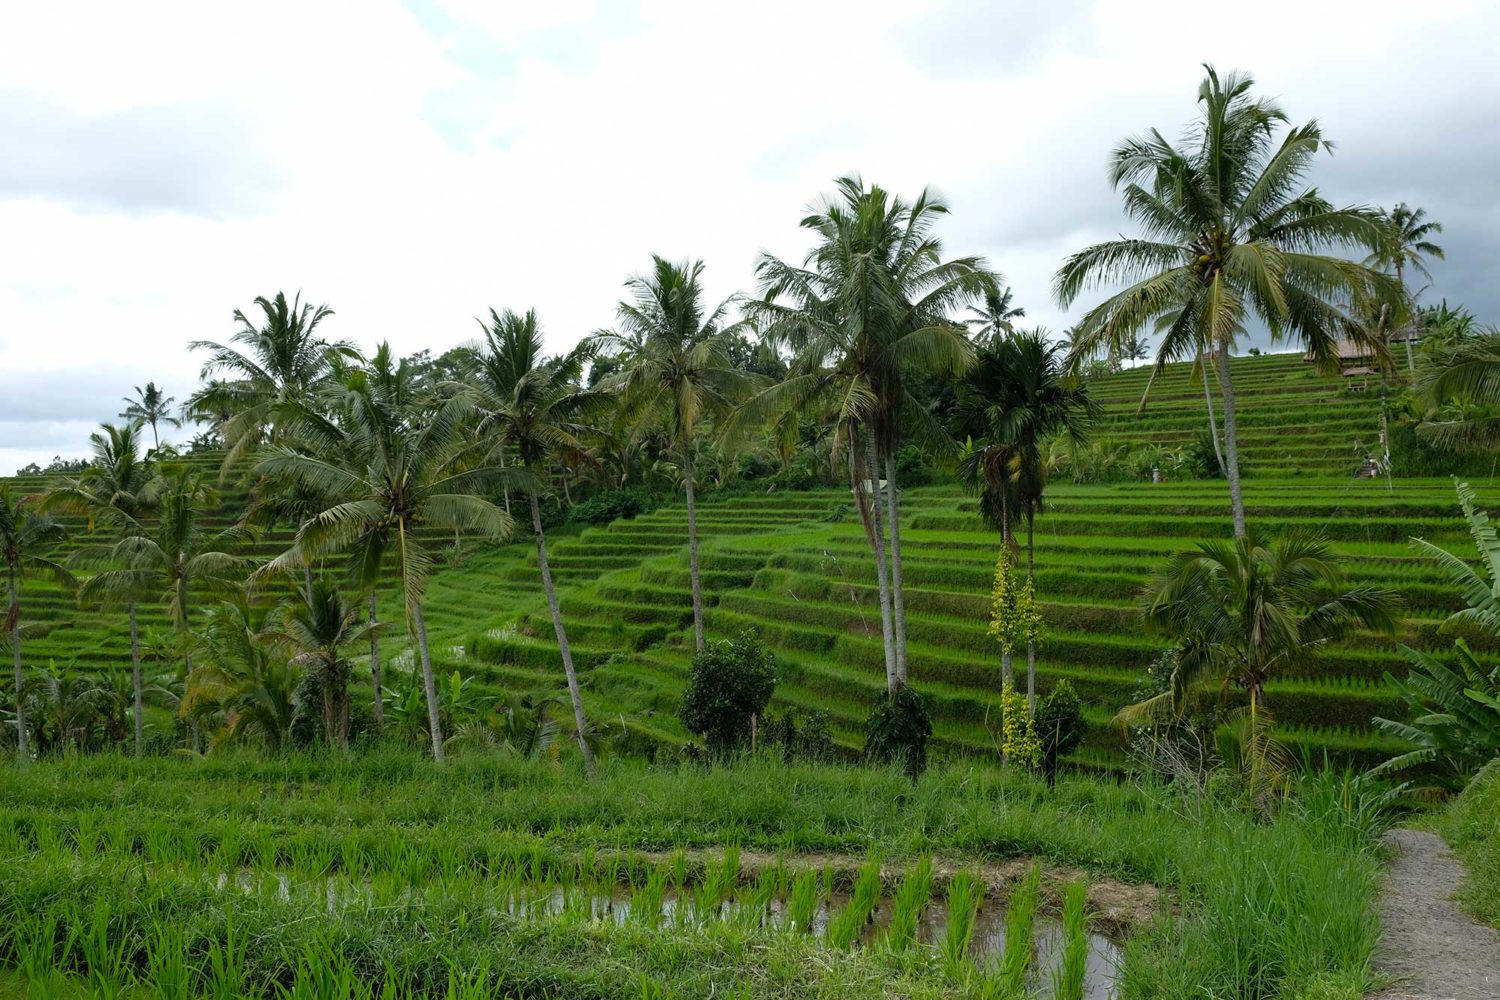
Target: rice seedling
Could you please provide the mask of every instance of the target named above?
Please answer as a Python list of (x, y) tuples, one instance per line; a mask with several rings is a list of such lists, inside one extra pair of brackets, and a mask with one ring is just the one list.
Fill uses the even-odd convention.
[(885, 935), (886, 944), (894, 951), (900, 952), (909, 949), (915, 941), (919, 921), (931, 895), (933, 879), (933, 865), (931, 857), (927, 856), (921, 859), (907, 871), (893, 900), (891, 920)]
[(1039, 900), (1040, 867), (1034, 864), (1008, 898), (1005, 919), (1005, 938), (998, 973), (1001, 988), (1019, 996), (1024, 991), (1034, 951), (1033, 927)]
[(1066, 887), (1064, 895), (1063, 929), (1064, 939), (1062, 959), (1054, 968), (1051, 983), (1053, 1000), (1084, 1000), (1084, 990), (1088, 953), (1088, 932), (1086, 918), (1087, 883), (1075, 880)]
[(799, 934), (806, 934), (811, 931), (819, 903), (820, 895), (820, 876), (816, 869), (802, 869), (792, 879), (784, 926), (786, 930)]
[(157, 921), (146, 939), (146, 958), (145, 981), (154, 995), (162, 1000), (187, 1000), (191, 996), (197, 970), (189, 961), (187, 935), (181, 927), (173, 923)]
[(967, 980), (972, 969), (968, 951), (974, 928), (974, 922), (984, 894), (984, 884), (977, 874), (961, 871), (950, 880), (947, 892), (947, 927), (940, 944), (943, 967), (950, 980), (960, 982)]

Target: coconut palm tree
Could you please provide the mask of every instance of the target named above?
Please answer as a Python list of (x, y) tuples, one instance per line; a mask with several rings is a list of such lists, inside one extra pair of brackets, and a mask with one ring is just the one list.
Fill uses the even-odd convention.
[(1447, 447), (1465, 449), (1494, 449), (1500, 446), (1500, 417), (1496, 414), (1500, 403), (1500, 328), (1491, 328), (1429, 347), (1417, 388), (1429, 408), (1430, 417), (1418, 426), (1419, 434)]
[[(1409, 293), (1405, 281), (1405, 270), (1409, 267), (1431, 280), (1431, 275), (1426, 266), (1426, 259), (1445, 259), (1444, 249), (1430, 239), (1443, 231), (1442, 224), (1426, 220), (1426, 209), (1409, 207), (1404, 203), (1399, 203), (1393, 208), (1380, 214), (1383, 227), (1381, 243), (1365, 261), (1369, 265), (1392, 271), (1395, 276), (1403, 309), (1401, 314), (1408, 318), (1402, 325), (1403, 331), (1409, 334), (1411, 317), (1415, 315), (1415, 295)], [(1415, 368), (1410, 335), (1404, 338), (1409, 371)]]
[[(957, 389), (957, 405), (951, 417), (953, 431), (974, 443), (960, 467), (964, 478), (979, 495), (981, 510), (1001, 531), (1003, 543), (1011, 543), (1016, 522), (1024, 518), (1026, 533), (1027, 582), (1034, 586), (1034, 521), (1040, 510), (1047, 481), (1046, 443), (1060, 435), (1081, 443), (1099, 410), (1082, 380), (1068, 373), (1064, 349), (1049, 340), (1041, 329), (998, 338), (979, 350), (975, 365), (966, 372)], [(1029, 708), (1035, 709), (1035, 643), (1027, 643), (1027, 688)]]
[[(861, 449), (864, 475), (854, 474), (861, 513), (876, 561), (890, 690), (905, 684), (907, 675), (898, 489), (894, 456), (905, 436), (938, 448), (948, 443), (940, 422), (908, 393), (904, 377), (914, 369), (935, 373), (959, 373), (972, 361), (973, 351), (962, 325), (950, 316), (995, 289), (995, 279), (978, 256), (944, 260), (942, 244), (933, 234), (937, 220), (947, 213), (947, 206), (926, 190), (912, 204), (854, 176), (836, 180), (837, 191), (801, 222), (816, 238), (801, 267), (764, 254), (757, 265), (760, 298), (747, 304), (748, 313), (771, 342), (789, 347), (796, 359), (786, 379), (759, 394), (737, 422), (813, 407), (837, 413), (855, 466)], [(885, 511), (876, 490), (883, 470)], [(886, 524), (890, 526), (888, 574)]]
[(211, 341), (192, 341), (190, 349), (210, 352), (199, 376), (207, 381), (222, 373), (226, 378), (211, 382), (189, 399), (188, 408), (195, 412), (227, 412), (233, 414), (218, 428), (229, 450), (224, 462), (226, 470), (267, 439), (280, 443), (282, 434), (277, 426), (276, 409), (281, 403), (311, 404), (319, 392), (330, 385), (340, 364), (359, 358), (355, 347), (347, 341), (330, 342), (317, 335), (318, 326), (334, 313), (328, 306), (300, 303), (300, 293), (289, 303), (280, 291), (273, 299), (255, 298), (262, 315), (256, 323), (239, 309), (233, 314), (240, 327), (227, 344)]
[[(90, 535), (101, 525), (124, 535), (138, 529), (157, 502), (155, 475), (150, 463), (140, 457), (136, 437), (140, 424), (133, 421), (120, 427), (106, 423), (90, 439), (94, 455), (89, 468), (50, 491), (45, 500), (48, 509), (59, 509), (85, 516)], [(134, 735), (134, 752), (138, 757), (144, 753), (144, 700), (138, 615), (138, 601), (143, 598), (149, 599), (149, 593), (127, 591), (117, 595), (126, 605), (130, 645)], [(86, 558), (93, 553), (84, 550), (81, 554)]]
[(579, 437), (589, 434), (588, 417), (599, 410), (606, 398), (602, 393), (580, 389), (579, 383), (591, 346), (585, 342), (559, 358), (544, 357), (544, 342), (534, 309), (522, 314), (490, 311), (488, 322), (481, 321), (483, 342), (464, 350), (465, 379), (480, 413), (478, 432), (492, 442), (494, 454), (516, 453), (528, 475), (527, 492), (540, 572), (559, 648), (586, 770), (592, 775), (595, 766), (588, 740), (588, 728), (570, 646), (548, 560), (538, 497), (548, 480), (547, 469), (551, 464), (580, 465), (585, 459), (585, 447)]
[(1122, 720), (1141, 719), (1169, 709), (1181, 710), (1194, 692), (1206, 684), (1246, 691), (1253, 711), (1263, 705), (1265, 684), (1279, 673), (1295, 672), (1336, 640), (1358, 627), (1389, 634), (1398, 627), (1396, 594), (1371, 586), (1348, 586), (1331, 549), (1323, 540), (1295, 533), (1266, 541), (1253, 529), (1232, 541), (1201, 542), (1195, 550), (1177, 555), (1143, 590), (1140, 603), (1147, 628), (1167, 637), (1177, 647), (1169, 691), (1122, 711)]
[(320, 681), (325, 737), (329, 745), (344, 749), (348, 747), (350, 712), (349, 684), (350, 672), (349, 662), (344, 653), (345, 647), (368, 639), (377, 626), (364, 620), (364, 611), (359, 605), (349, 602), (335, 587), (319, 582), (297, 603), (285, 606), (267, 629), (267, 636), (292, 650), (291, 664), (317, 670)]
[(205, 721), (223, 722), (209, 746), (209, 750), (238, 741), (251, 734), (257, 735), (273, 750), (289, 741), (296, 710), (294, 695), (300, 678), (295, 666), (282, 651), (281, 637), (269, 627), (267, 610), (255, 607), (241, 598), (218, 603), (205, 609), (199, 631), (191, 640), (197, 656), (186, 682), (178, 712), (198, 725)]
[(703, 601), (699, 569), (699, 543), (696, 518), (695, 435), (703, 417), (723, 414), (756, 384), (753, 376), (735, 367), (724, 336), (736, 329), (725, 322), (733, 297), (707, 310), (701, 280), (702, 261), (673, 262), (654, 255), (652, 270), (627, 279), (632, 301), (619, 303), (617, 311), (618, 330), (602, 331), (595, 336), (595, 349), (620, 356), (623, 370), (603, 381), (601, 388), (620, 392), (623, 412), (635, 420), (651, 413), (665, 421), (672, 444), (681, 456), (688, 531), (690, 583), (696, 649), (704, 648)]
[(206, 514), (218, 505), (218, 494), (200, 473), (180, 463), (163, 464), (159, 482), (152, 487), (156, 497), (154, 520), (149, 523), (122, 511), (113, 517), (122, 537), (101, 556), (108, 567), (87, 579), (79, 590), (82, 601), (135, 601), (154, 598), (165, 606), (183, 652), (185, 673), (192, 673), (192, 651), (189, 642), (195, 598), (205, 594), (233, 593), (239, 587), (248, 561), (230, 551), (246, 536), (239, 526), (213, 532), (203, 525)]
[(168, 395), (153, 382), (148, 381), (145, 387), (135, 386), (135, 398), (126, 397), (121, 400), (127, 405), (118, 416), (124, 419), (150, 424), (153, 435), (153, 448), (159, 448), (158, 423), (165, 423), (177, 427), (182, 427), (182, 420), (173, 416), (171, 411), (176, 399)]
[(1274, 102), (1251, 95), (1252, 78), (1236, 73), (1222, 78), (1209, 66), (1198, 97), (1202, 114), (1181, 145), (1174, 145), (1156, 131), (1125, 141), (1111, 156), (1112, 185), (1122, 190), (1126, 213), (1139, 224), (1141, 235), (1090, 246), (1070, 256), (1055, 276), (1055, 295), (1065, 307), (1090, 288), (1125, 286), (1088, 311), (1073, 330), (1073, 353), (1081, 356), (1103, 346), (1115, 352), (1134, 333), (1152, 325), (1160, 332), (1154, 377), (1168, 362), (1211, 352), (1216, 361), (1223, 408), (1225, 462), (1236, 538), (1246, 530), (1239, 466), (1235, 395), (1228, 358), (1230, 350), (1252, 320), (1266, 324), (1274, 340), (1296, 342), (1324, 370), (1337, 370), (1341, 338), (1383, 357), (1386, 347), (1339, 309), (1339, 302), (1395, 299), (1394, 283), (1363, 264), (1324, 252), (1378, 249), (1382, 230), (1377, 214), (1365, 207), (1336, 208), (1303, 182), (1318, 153), (1330, 147), (1316, 122), (1283, 129), (1288, 117)]
[(29, 575), (38, 574), (50, 575), (65, 585), (72, 586), (72, 576), (63, 565), (44, 553), (65, 536), (65, 530), (57, 521), (35, 509), (41, 504), (38, 497), (14, 495), (9, 484), (0, 483), (0, 565), (4, 566), (9, 594), (5, 623), (13, 664), (18, 759), (24, 763), (29, 759), (26, 707), (26, 687), (23, 669), (21, 614), (22, 581)]
[(426, 541), (417, 532), (419, 526), (477, 533), (494, 540), (509, 537), (513, 521), (485, 496), (505, 479), (505, 471), (485, 462), (483, 442), (476, 442), (464, 421), (471, 407), (462, 399), (451, 399), (422, 414), (392, 406), (364, 368), (348, 371), (342, 385), (329, 390), (329, 408), (338, 421), (292, 400), (279, 407), (278, 418), (295, 427), (296, 444), (271, 445), (255, 470), (276, 485), (303, 489), (326, 500), (327, 506), (300, 527), (293, 546), (257, 572), (258, 576), (295, 571), (307, 561), (335, 551), (347, 551), (353, 577), (371, 587), (385, 567), (393, 568), (401, 584), (409, 630), (416, 640), (421, 664), (434, 758), (443, 759), (439, 703), (423, 611), (423, 597), (434, 563)]
[(1025, 308), (1013, 306), (1013, 291), (1010, 287), (999, 288), (1000, 277), (995, 275), (996, 286), (984, 292), (982, 305), (970, 307), (964, 323), (972, 328), (974, 338), (981, 342), (1013, 333), (1015, 321), (1025, 316)]

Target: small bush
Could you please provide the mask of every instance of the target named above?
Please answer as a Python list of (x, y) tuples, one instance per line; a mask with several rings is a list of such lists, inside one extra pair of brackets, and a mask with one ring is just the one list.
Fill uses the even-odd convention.
[(865, 755), (868, 760), (881, 764), (900, 762), (913, 778), (925, 770), (927, 763), (927, 746), (933, 731), (929, 709), (924, 698), (909, 686), (902, 686), (879, 697), (868, 721)]
[(573, 508), (570, 518), (573, 522), (588, 524), (606, 524), (619, 519), (629, 519), (651, 511), (655, 506), (655, 498), (647, 489), (637, 487), (601, 491)]
[(823, 762), (831, 761), (835, 755), (835, 748), (827, 723), (826, 715), (820, 711), (812, 712), (802, 726), (798, 727), (794, 713), (790, 711), (769, 720), (762, 731), (761, 741), (766, 747), (780, 747), (784, 759), (789, 763), (796, 761)]
[(692, 662), (689, 685), (683, 696), (679, 716), (689, 731), (702, 736), (707, 749), (713, 756), (722, 757), (749, 744), (754, 719), (763, 714), (776, 685), (775, 659), (753, 630), (745, 630), (731, 640), (711, 643), (695, 654)]
[(1083, 717), (1080, 701), (1070, 682), (1064, 678), (1057, 683), (1038, 707), (1035, 722), (1035, 729), (1041, 744), (1041, 767), (1049, 785), (1054, 784), (1060, 760), (1079, 746), (1087, 733), (1087, 725)]

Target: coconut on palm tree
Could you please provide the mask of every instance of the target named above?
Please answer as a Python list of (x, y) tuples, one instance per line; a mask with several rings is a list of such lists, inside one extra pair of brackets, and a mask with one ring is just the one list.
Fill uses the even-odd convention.
[(1122, 192), (1126, 213), (1139, 225), (1139, 236), (1096, 244), (1070, 256), (1055, 276), (1055, 294), (1065, 307), (1089, 289), (1126, 286), (1090, 309), (1073, 330), (1073, 353), (1082, 357), (1102, 346), (1115, 353), (1133, 334), (1152, 326), (1160, 333), (1153, 378), (1168, 362), (1208, 354), (1215, 360), (1222, 401), (1227, 475), (1236, 537), (1247, 531), (1238, 454), (1236, 397), (1229, 367), (1229, 352), (1251, 323), (1265, 324), (1274, 341), (1291, 341), (1304, 348), (1321, 370), (1337, 371), (1341, 339), (1383, 358), (1386, 346), (1339, 308), (1341, 302), (1395, 299), (1394, 283), (1370, 268), (1336, 253), (1377, 250), (1384, 233), (1377, 213), (1363, 207), (1336, 207), (1303, 183), (1317, 155), (1330, 147), (1316, 121), (1292, 128), (1278, 104), (1252, 96), (1252, 78), (1237, 73), (1223, 77), (1209, 66), (1198, 96), (1201, 114), (1181, 143), (1175, 145), (1156, 130), (1124, 142), (1111, 156), (1110, 182)]
[(50, 556), (51, 548), (66, 535), (63, 526), (37, 509), (40, 505), (39, 498), (15, 496), (9, 484), (0, 483), (0, 564), (4, 569), (8, 590), (5, 626), (13, 662), (18, 758), (23, 762), (29, 759), (26, 707), (26, 686), (23, 668), (21, 613), (23, 579), (34, 574), (48, 574), (66, 585), (72, 585), (72, 576), (63, 565)]
[(527, 493), (540, 572), (558, 644), (586, 771), (592, 774), (595, 766), (588, 738), (588, 727), (570, 646), (548, 559), (539, 499), (548, 481), (547, 468), (556, 463), (575, 467), (584, 460), (585, 447), (580, 438), (589, 433), (588, 417), (599, 409), (605, 395), (580, 388), (580, 379), (591, 347), (585, 342), (559, 358), (545, 358), (543, 339), (534, 309), (522, 314), (490, 311), (488, 322), (481, 321), (483, 341), (463, 351), (464, 377), (479, 412), (478, 433), (491, 442), (495, 455), (516, 454), (528, 476), (522, 487)]
[(756, 384), (752, 375), (735, 367), (724, 335), (735, 328), (725, 322), (733, 297), (708, 310), (701, 281), (702, 261), (673, 262), (654, 255), (652, 270), (626, 280), (633, 300), (620, 303), (617, 310), (618, 329), (596, 333), (595, 345), (601, 352), (618, 355), (622, 369), (601, 384), (602, 389), (619, 391), (625, 419), (659, 418), (665, 423), (673, 446), (681, 457), (686, 507), (691, 597), (696, 649), (704, 648), (703, 600), (699, 568), (699, 542), (696, 516), (695, 437), (704, 418), (725, 413)]
[[(1068, 372), (1064, 348), (1047, 340), (1044, 330), (1034, 330), (999, 338), (980, 348), (975, 363), (958, 383), (957, 404), (950, 420), (954, 433), (971, 442), (960, 465), (961, 476), (980, 497), (980, 510), (1001, 532), (1003, 545), (1013, 545), (1015, 527), (1024, 519), (1026, 535), (1026, 580), (1034, 588), (1034, 522), (1043, 502), (1048, 470), (1044, 447), (1051, 439), (1064, 435), (1080, 443), (1099, 409), (1082, 380)], [(1035, 711), (1035, 642), (1027, 642), (1027, 689), (1029, 709)], [(1009, 681), (1009, 653), (1002, 668)]]
[(513, 521), (486, 496), (505, 479), (505, 471), (488, 462), (484, 442), (476, 441), (464, 419), (471, 409), (463, 399), (450, 399), (424, 413), (395, 406), (363, 368), (348, 371), (341, 386), (329, 388), (328, 408), (337, 420), (293, 400), (278, 407), (278, 418), (295, 427), (295, 444), (272, 445), (255, 468), (257, 474), (282, 487), (298, 488), (325, 499), (326, 507), (300, 526), (293, 547), (257, 571), (257, 575), (294, 572), (307, 562), (335, 552), (346, 552), (352, 576), (370, 587), (388, 567), (400, 581), (408, 625), (418, 648), (434, 758), (443, 758), (440, 709), (423, 610), (423, 597), (434, 565), (428, 542), (417, 530), (424, 527), (475, 533), (494, 540), (509, 537)]
[(937, 220), (947, 213), (947, 205), (926, 190), (910, 203), (854, 176), (837, 180), (837, 191), (801, 222), (816, 240), (800, 267), (765, 254), (757, 265), (760, 296), (746, 308), (767, 340), (790, 348), (795, 358), (788, 376), (743, 406), (737, 426), (811, 408), (833, 413), (840, 429), (835, 452), (848, 448), (852, 480), (876, 565), (889, 690), (906, 684), (907, 668), (896, 452), (904, 439), (917, 439), (936, 449), (949, 444), (940, 422), (908, 392), (905, 379), (913, 369), (934, 373), (959, 373), (972, 361), (973, 351), (963, 326), (951, 316), (995, 289), (996, 281), (979, 257), (944, 259), (941, 241), (933, 234)]
[(160, 448), (158, 424), (165, 423), (177, 428), (182, 426), (182, 420), (172, 415), (172, 409), (175, 399), (168, 395), (153, 382), (148, 381), (144, 387), (134, 387), (136, 396), (122, 398), (127, 407), (117, 416), (122, 418), (147, 424), (151, 427), (153, 438), (153, 448)]
[[(93, 453), (92, 464), (78, 476), (67, 480), (48, 493), (44, 504), (50, 509), (60, 509), (85, 516), (90, 535), (101, 525), (123, 535), (140, 529), (145, 517), (155, 508), (157, 483), (152, 465), (140, 457), (136, 437), (140, 423), (133, 422), (119, 427), (106, 423), (90, 437)], [(144, 693), (138, 620), (138, 602), (150, 598), (150, 593), (128, 589), (116, 594), (100, 594), (108, 599), (118, 598), (126, 606), (130, 644), (134, 740), (134, 751), (138, 757), (144, 752)]]
[(199, 376), (207, 381), (221, 374), (188, 400), (191, 412), (229, 415), (217, 429), (229, 450), (224, 462), (227, 469), (265, 441), (281, 442), (283, 434), (278, 427), (277, 406), (288, 403), (312, 405), (317, 395), (336, 381), (335, 376), (343, 362), (358, 359), (356, 348), (347, 341), (328, 342), (318, 334), (318, 326), (334, 313), (328, 306), (300, 303), (300, 292), (290, 303), (280, 291), (273, 299), (255, 298), (261, 316), (254, 322), (243, 312), (236, 309), (233, 319), (241, 325), (228, 344), (211, 341), (193, 341), (189, 348), (210, 352)]

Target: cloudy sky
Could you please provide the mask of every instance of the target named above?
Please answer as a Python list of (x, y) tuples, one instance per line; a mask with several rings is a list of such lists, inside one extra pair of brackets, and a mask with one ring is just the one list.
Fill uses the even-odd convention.
[(750, 287), (757, 252), (796, 256), (806, 247), (795, 223), (835, 176), (854, 171), (908, 195), (931, 184), (953, 207), (944, 232), (950, 251), (983, 254), (1007, 276), (1030, 317), (1056, 330), (1070, 322), (1049, 296), (1050, 277), (1065, 253), (1120, 232), (1124, 223), (1103, 171), (1107, 152), (1122, 137), (1155, 126), (1172, 135), (1191, 117), (1201, 62), (1247, 70), (1299, 120), (1316, 117), (1339, 146), (1312, 178), (1336, 202), (1421, 204), (1445, 224), (1448, 253), (1426, 298), (1465, 302), (1486, 322), (1500, 321), (1500, 294), (1491, 275), (1500, 247), (1500, 79), (1493, 62), (1500, 8), (1474, 2), (1053, 3), (946, 0), (708, 3), (691, 0), (598, 0), (212, 4), (133, 3), (0, 5), (0, 474), (30, 461), (85, 453), (88, 430), (119, 412), (119, 397), (152, 378), (183, 399), (198, 372), (187, 341), (229, 338), (232, 311), (280, 288), (335, 307), (326, 331), (368, 345), (387, 338), (402, 353), (466, 341), (487, 307), (536, 307), (556, 348), (610, 322), (623, 279), (657, 254), (702, 257), (716, 295)]

